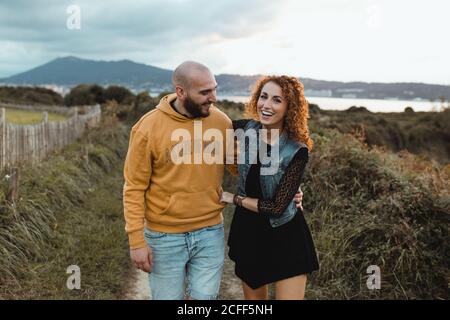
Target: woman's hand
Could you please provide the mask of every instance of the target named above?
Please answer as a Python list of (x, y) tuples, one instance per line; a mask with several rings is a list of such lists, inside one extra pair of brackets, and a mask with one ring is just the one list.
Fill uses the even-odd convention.
[(294, 201), (296, 204), (296, 208), (301, 209), (302, 212), (303, 210), (302, 203), (303, 193), (301, 189), (299, 188), (298, 192), (296, 193), (294, 197)]
[(220, 201), (225, 203), (232, 204), (233, 204), (233, 202), (234, 194), (225, 191), (221, 193)]

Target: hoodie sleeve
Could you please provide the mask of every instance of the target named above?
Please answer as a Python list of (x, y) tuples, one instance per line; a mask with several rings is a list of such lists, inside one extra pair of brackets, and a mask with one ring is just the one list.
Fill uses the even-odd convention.
[(226, 169), (234, 176), (238, 176), (238, 168), (237, 164), (238, 150), (238, 143), (236, 138), (235, 140), (233, 133), (235, 129), (235, 121), (230, 122), (227, 129), (230, 130), (226, 137)]
[(138, 248), (145, 247), (146, 243), (144, 238), (145, 214), (145, 193), (149, 185), (152, 169), (151, 149), (149, 143), (149, 139), (142, 133), (133, 128), (130, 137), (129, 146), (124, 167), (124, 176), (125, 182), (123, 190), (123, 199), (125, 222), (126, 222), (125, 229), (128, 235), (129, 239), (130, 248), (134, 249)]

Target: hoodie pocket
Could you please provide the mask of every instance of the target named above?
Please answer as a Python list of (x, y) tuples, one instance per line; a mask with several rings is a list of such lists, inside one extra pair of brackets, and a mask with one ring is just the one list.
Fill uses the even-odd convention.
[(173, 194), (170, 198), (167, 208), (162, 211), (160, 215), (165, 215), (181, 219), (186, 219), (209, 216), (209, 214), (213, 215), (224, 208), (224, 204), (219, 202), (219, 190), (209, 189), (208, 190), (199, 192), (189, 193), (180, 192)]

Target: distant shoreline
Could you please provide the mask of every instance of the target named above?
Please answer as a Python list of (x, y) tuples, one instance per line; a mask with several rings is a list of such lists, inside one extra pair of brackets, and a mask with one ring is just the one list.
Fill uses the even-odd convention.
[[(340, 111), (345, 110), (353, 106), (361, 107), (361, 106), (372, 112), (403, 112), (406, 107), (412, 107), (414, 111), (419, 112), (439, 111), (441, 107), (441, 102), (439, 101), (432, 102), (425, 100), (400, 100), (378, 99), (343, 98), (333, 97), (318, 97), (308, 96), (307, 99), (309, 103), (316, 104), (322, 109), (327, 110), (336, 110)], [(244, 103), (248, 100), (249, 96), (235, 95), (219, 95), (217, 100), (227, 100), (235, 102), (240, 102)], [(448, 101), (443, 105), (448, 107)]]

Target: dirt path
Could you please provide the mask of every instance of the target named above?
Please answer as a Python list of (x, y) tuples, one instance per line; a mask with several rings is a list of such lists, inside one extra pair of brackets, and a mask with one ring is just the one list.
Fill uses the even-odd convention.
[(149, 289), (149, 287), (148, 274), (140, 270), (136, 270), (132, 281), (132, 285), (130, 290), (126, 297), (126, 299), (131, 300), (147, 300), (151, 299), (151, 293)]

